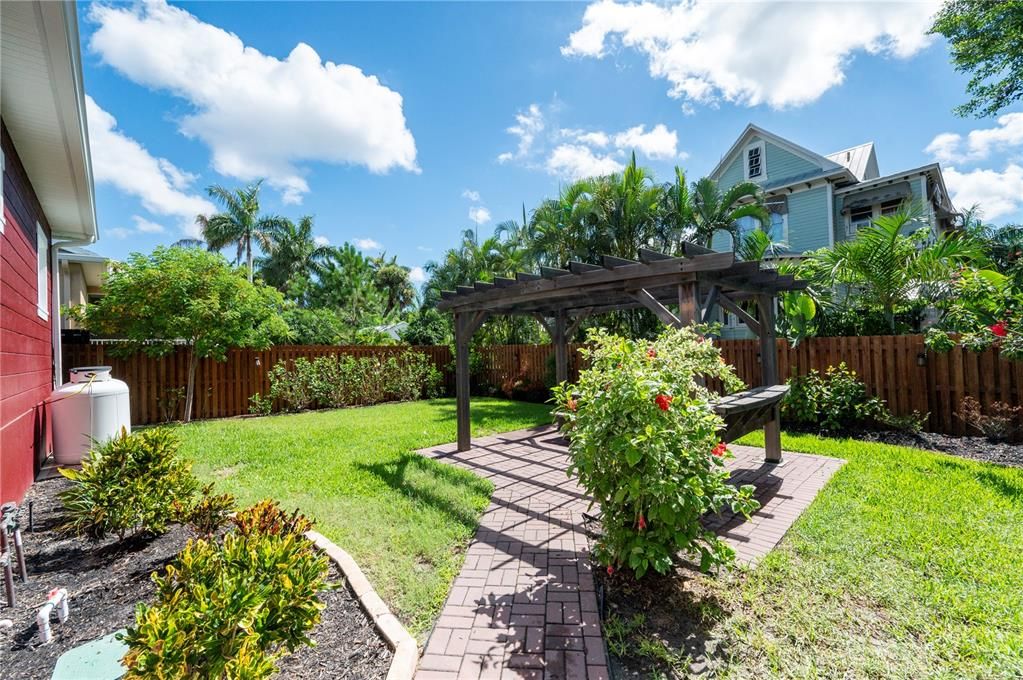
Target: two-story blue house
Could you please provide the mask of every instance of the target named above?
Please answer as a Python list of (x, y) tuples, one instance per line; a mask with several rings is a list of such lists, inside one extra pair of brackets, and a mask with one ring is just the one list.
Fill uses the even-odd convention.
[[(907, 200), (923, 209), (922, 219), (938, 233), (953, 227), (956, 214), (948, 196), (938, 163), (881, 176), (873, 142), (824, 155), (811, 151), (750, 123), (710, 174), (723, 191), (739, 182), (748, 180), (762, 186), (771, 219), (769, 231), (775, 241), (784, 244), (786, 254), (797, 256), (854, 236), (857, 230), (878, 216), (895, 211)], [(718, 233), (711, 244), (717, 250), (729, 250), (732, 244), (729, 234)], [(756, 226), (751, 222), (740, 226), (746, 229)]]
[[(739, 182), (749, 180), (761, 186), (772, 223), (765, 226), (785, 257), (796, 257), (855, 236), (857, 230), (881, 215), (897, 211), (906, 200), (922, 211), (921, 222), (930, 225), (936, 234), (954, 227), (957, 214), (948, 196), (939, 164), (935, 163), (881, 176), (873, 142), (823, 155), (811, 151), (750, 123), (710, 174), (723, 191)], [(748, 332), (733, 316), (725, 315), (724, 337), (744, 337)], [(712, 240), (712, 248), (724, 251), (732, 248), (732, 236), (720, 231)], [(750, 218), (739, 225), (742, 230), (756, 228), (755, 220)]]

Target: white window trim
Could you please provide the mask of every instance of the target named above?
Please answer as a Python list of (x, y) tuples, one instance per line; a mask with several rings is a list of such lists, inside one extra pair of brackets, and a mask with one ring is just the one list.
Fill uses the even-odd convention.
[[(761, 181), (765, 179), (767, 175), (766, 158), (766, 150), (764, 141), (759, 141), (747, 145), (744, 149), (742, 158), (744, 171), (744, 178), (748, 181)], [(760, 175), (754, 177), (750, 177), (749, 170), (749, 151), (755, 148), (759, 148), (760, 152)]]
[[(860, 227), (854, 228), (851, 216), (853, 212), (850, 210), (845, 216), (845, 228), (847, 237), (855, 237), (858, 232)], [(871, 207), (871, 222), (880, 216), (880, 204), (873, 204)]]
[(37, 315), (44, 320), (49, 320), (49, 298), (48, 294), (49, 274), (49, 240), (40, 223), (36, 221), (37, 249)]

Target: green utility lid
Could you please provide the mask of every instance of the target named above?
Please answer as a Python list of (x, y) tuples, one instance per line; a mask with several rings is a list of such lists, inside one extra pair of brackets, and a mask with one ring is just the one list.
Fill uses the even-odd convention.
[(123, 676), (126, 669), (121, 665), (120, 660), (128, 650), (127, 646), (114, 636), (126, 632), (122, 629), (99, 639), (94, 640), (66, 652), (58, 659), (51, 680), (115, 680)]

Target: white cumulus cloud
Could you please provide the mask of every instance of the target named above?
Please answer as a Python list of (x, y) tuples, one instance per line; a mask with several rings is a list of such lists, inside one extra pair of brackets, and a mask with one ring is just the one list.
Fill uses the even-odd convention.
[(322, 247), (327, 246), (331, 243), (328, 237), (322, 235), (318, 235), (313, 238), (315, 245)]
[(649, 158), (657, 160), (669, 160), (677, 158), (684, 158), (688, 154), (680, 154), (677, 147), (678, 143), (677, 131), (669, 131), (664, 124), (657, 124), (649, 132), (645, 131), (645, 125), (639, 125), (614, 135), (614, 145), (618, 148), (624, 150), (635, 150)]
[(480, 206), (474, 206), (469, 209), (468, 216), (470, 220), (478, 224), (484, 224), (491, 220), (491, 213), (486, 207)]
[(382, 250), (382, 245), (377, 241), (371, 238), (358, 238), (354, 240), (354, 245), (361, 250), (370, 251), (377, 251)]
[(162, 225), (137, 215), (133, 215), (131, 219), (135, 222), (135, 227), (138, 232), (151, 234), (160, 233), (164, 233), (165, 229)]
[(612, 156), (595, 154), (593, 150), (586, 146), (573, 144), (562, 144), (555, 148), (545, 162), (545, 169), (552, 175), (568, 180), (575, 180), (593, 176), (605, 175), (622, 170), (624, 166)]
[(1023, 111), (1000, 116), (995, 127), (971, 130), (965, 137), (957, 133), (946, 132), (937, 134), (925, 150), (942, 163), (958, 163), (986, 159), (994, 152), (1003, 151), (1023, 144)]
[(1003, 171), (988, 169), (976, 169), (962, 173), (954, 167), (945, 168), (944, 177), (954, 204), (961, 210), (979, 204), (986, 220), (994, 220), (1017, 213), (1023, 208), (1023, 167), (1015, 163), (1009, 163)]
[[(154, 214), (178, 218), (187, 234), (195, 235), (194, 220), (196, 215), (215, 212), (216, 208), (211, 202), (188, 189), (195, 175), (182, 171), (167, 159), (154, 157), (142, 144), (118, 129), (116, 119), (96, 103), (91, 96), (85, 95), (94, 181), (109, 184), (126, 194), (138, 198), (145, 209)], [(116, 232), (105, 230), (116, 237)]]
[(545, 122), (543, 113), (538, 105), (534, 103), (529, 106), (526, 111), (521, 111), (515, 115), (515, 124), (507, 128), (508, 133), (518, 138), (517, 148), (515, 152), (503, 152), (498, 157), (498, 161), (503, 163), (516, 159), (521, 159), (527, 157), (533, 149), (533, 145), (537, 137), (545, 129)]
[(475, 202), (479, 202), (481, 197), (480, 193), (477, 191), (468, 189), (464, 189), (462, 193), (462, 197), (470, 201)]
[(311, 46), (299, 42), (283, 60), (244, 44), (239, 37), (160, 0), (130, 5), (94, 4), (88, 16), (97, 26), (88, 46), (107, 64), (136, 83), (183, 98), (193, 109), (178, 121), (181, 133), (204, 142), (211, 149), (213, 166), (219, 173), (245, 181), (263, 177), (281, 193), (284, 202), (298, 203), (309, 189), (304, 162), (363, 165), (376, 174), (398, 168), (418, 173), (415, 140), (405, 121), (402, 96), (356, 66), (323, 61)]
[(906, 59), (929, 45), (928, 29), (941, 0), (892, 3), (868, 2), (713, 2), (709, 0), (691, 0), (675, 5), (648, 2), (630, 3), (602, 0), (587, 7), (580, 28), (571, 34), (561, 53), (567, 56), (602, 58), (620, 47), (635, 50), (646, 57), (651, 76), (669, 81), (671, 97), (709, 104), (721, 100), (748, 106), (766, 104), (775, 109), (808, 104), (844, 81), (846, 69), (857, 52)]
[(422, 266), (414, 266), (409, 271), (409, 278), (412, 283), (417, 284), (423, 284), (427, 279), (427, 275)]

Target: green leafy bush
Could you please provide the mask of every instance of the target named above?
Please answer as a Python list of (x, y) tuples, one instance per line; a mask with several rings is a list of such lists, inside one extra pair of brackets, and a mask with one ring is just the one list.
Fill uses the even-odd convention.
[(859, 425), (883, 425), (891, 418), (883, 400), (869, 396), (865, 386), (843, 362), (836, 367), (831, 365), (823, 372), (815, 371), (803, 376), (793, 377), (788, 381), (789, 390), (781, 405), (782, 419), (793, 424), (818, 427), (825, 430), (845, 429)]
[(406, 401), (438, 395), (441, 384), (441, 374), (426, 355), (416, 351), (408, 351), (382, 359), (378, 357), (323, 356), (311, 361), (303, 357), (290, 362), (280, 361), (268, 373), (271, 386), (269, 394), (264, 397), (254, 396), (250, 398), (252, 413), (268, 414), (275, 402), (283, 411), (294, 411), (312, 408), (335, 408), (373, 404), (390, 401)]
[(112, 532), (121, 539), (139, 532), (162, 533), (174, 516), (175, 502), (188, 505), (199, 484), (191, 471), (191, 465), (178, 457), (179, 439), (169, 429), (155, 428), (129, 434), (124, 430), (116, 437), (93, 448), (82, 464), (81, 470), (60, 469), (61, 474), (73, 482), (72, 486), (60, 494), (67, 517), (64, 529), (99, 540)]
[(157, 592), (155, 605), (139, 604), (134, 625), (121, 637), (130, 647), (122, 662), (128, 668), (125, 678), (213, 678), (253, 680), (273, 676), (279, 658), (305, 644), (313, 644), (306, 634), (318, 623), (323, 606), (317, 595), (327, 587), (328, 561), (302, 533), (311, 525), (302, 515), (285, 513), (273, 502), (264, 502), (237, 513), (234, 531), (227, 533), (220, 542), (203, 539), (191, 541), (162, 575), (153, 574)]
[(594, 556), (611, 571), (625, 566), (641, 578), (650, 568), (666, 574), (679, 553), (698, 555), (702, 569), (729, 562), (735, 553), (712, 532), (701, 527), (700, 516), (726, 508), (748, 515), (759, 505), (752, 498), (753, 486), (737, 489), (727, 483), (729, 475), (722, 461), (728, 450), (717, 438), (724, 422), (710, 407), (714, 396), (698, 380), (703, 376), (719, 378), (730, 391), (742, 387), (731, 368), (724, 363), (718, 349), (691, 328), (666, 330), (652, 343), (626, 339), (598, 330), (589, 331), (590, 348), (582, 350), (589, 362), (576, 385), (562, 384), (553, 389), (564, 431), (570, 434), (571, 472), (576, 473), (582, 486), (601, 505), (603, 532), (595, 545)]
[(191, 530), (198, 536), (209, 538), (230, 521), (232, 513), (235, 509), (235, 498), (230, 494), (213, 494), (213, 483), (203, 486), (200, 497), (195, 503), (189, 506), (179, 501), (174, 502), (175, 515), (178, 521), (188, 525)]

